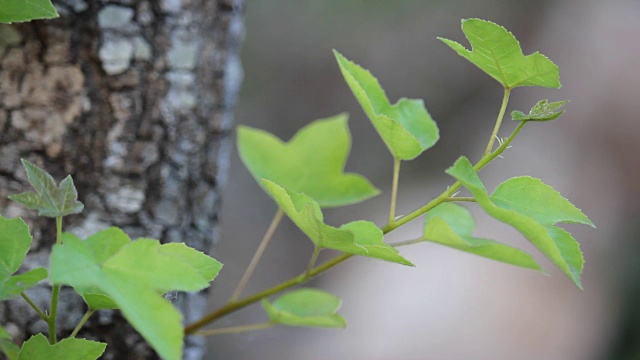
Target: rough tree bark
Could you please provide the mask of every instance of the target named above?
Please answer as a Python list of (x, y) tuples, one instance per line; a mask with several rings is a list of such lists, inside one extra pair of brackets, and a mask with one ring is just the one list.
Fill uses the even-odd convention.
[[(183, 242), (202, 251), (209, 251), (215, 242), (220, 187), (225, 178), (228, 148), (226, 137), (232, 123), (232, 109), (235, 103), (242, 74), (237, 52), (243, 36), (242, 0), (129, 0), (107, 1), (61, 0), (55, 2), (62, 15), (60, 19), (0, 27), (0, 209), (5, 217), (22, 216), (30, 224), (34, 240), (25, 269), (45, 265), (55, 236), (54, 225), (6, 199), (7, 195), (27, 190), (29, 186), (18, 159), (24, 158), (47, 169), (59, 180), (68, 173), (72, 174), (86, 208), (82, 214), (65, 218), (65, 230), (84, 236), (112, 225), (121, 227), (133, 238), (141, 236), (157, 238), (165, 242)], [(153, 359), (157, 357), (117, 312), (103, 311), (94, 315), (81, 336), (110, 343), (103, 359)], [(20, 341), (37, 332), (47, 332), (46, 326), (22, 300), (0, 303), (0, 322)], [(82, 300), (69, 289), (62, 289), (59, 311), (59, 335), (69, 334), (85, 310)], [(205, 311), (206, 293), (194, 294), (174, 294), (174, 301), (184, 314), (186, 321), (192, 321)], [(28, 292), (42, 308), (48, 308), (51, 288), (43, 285)], [(185, 354), (188, 359), (201, 359), (204, 350), (202, 340), (188, 339)]]

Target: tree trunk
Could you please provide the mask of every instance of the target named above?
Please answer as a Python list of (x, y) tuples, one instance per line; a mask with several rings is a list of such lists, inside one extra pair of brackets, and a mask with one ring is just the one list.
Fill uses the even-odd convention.
[[(30, 190), (19, 159), (24, 158), (43, 167), (59, 180), (67, 173), (73, 176), (85, 209), (82, 214), (65, 218), (64, 229), (83, 237), (112, 225), (121, 227), (133, 238), (144, 236), (159, 239), (163, 242), (183, 242), (202, 251), (208, 252), (215, 243), (220, 188), (226, 175), (232, 114), (242, 74), (237, 52), (243, 36), (242, 0), (134, 0), (102, 1), (60, 0), (56, 4), (61, 14), (61, 19), (0, 27), (0, 207), (5, 217), (21, 216), (29, 223), (34, 240), (24, 269), (46, 265), (55, 234), (55, 226), (51, 220), (36, 217), (35, 213), (7, 200), (7, 195)], [(157, 357), (140, 336), (129, 327), (117, 311), (102, 311), (93, 316), (79, 336), (108, 342), (104, 359), (153, 359)], [(47, 332), (47, 327), (21, 299), (0, 303), (0, 321), (18, 342), (37, 332)], [(86, 310), (82, 300), (69, 289), (62, 289), (58, 323), (59, 335), (69, 334)], [(205, 311), (206, 293), (173, 295), (173, 300), (189, 323)], [(48, 309), (51, 286), (41, 286), (27, 291), (39, 305)], [(204, 351), (202, 340), (187, 339), (185, 359), (200, 359)]]

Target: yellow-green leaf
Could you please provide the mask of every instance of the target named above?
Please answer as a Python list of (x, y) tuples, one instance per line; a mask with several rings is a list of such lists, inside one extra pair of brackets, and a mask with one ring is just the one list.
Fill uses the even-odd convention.
[(422, 100), (402, 98), (395, 104), (391, 104), (378, 81), (370, 72), (351, 61), (335, 50), (334, 53), (344, 78), (369, 119), (394, 157), (401, 160), (411, 160), (433, 146), (439, 140), (439, 131), (435, 122), (427, 111)]
[(306, 288), (293, 291), (281, 296), (271, 303), (267, 299), (263, 299), (262, 306), (267, 313), (272, 323), (290, 326), (309, 327), (340, 328), (346, 328), (346, 322), (340, 315), (336, 314), (341, 304), (341, 300), (336, 296), (325, 291)]
[(323, 207), (332, 207), (348, 205), (363, 201), (377, 195), (380, 191), (361, 175), (343, 172), (350, 149), (351, 141), (346, 114), (340, 114), (333, 117), (317, 120), (301, 129), (289, 142), (284, 142), (268, 132), (244, 126), (238, 127), (238, 151), (243, 162), (259, 184), (263, 186), (261, 179), (267, 179), (282, 185), (292, 191), (305, 193)]
[(311, 240), (318, 248), (329, 248), (352, 254), (413, 266), (411, 262), (400, 256), (397, 250), (383, 242), (383, 233), (375, 224), (367, 221), (357, 221), (349, 223), (337, 228), (328, 225), (323, 222), (323, 216), (319, 206), (314, 200), (304, 194), (290, 191), (275, 183), (268, 180), (262, 180), (268, 192), (281, 208), (289, 217)]
[(492, 240), (474, 237), (472, 233), (475, 226), (475, 222), (470, 212), (465, 208), (461, 206), (449, 203), (443, 203), (427, 213), (424, 231), (424, 240), (437, 243), (480, 256), (517, 266), (542, 271), (540, 267), (535, 261), (531, 255), (519, 249)]
[(521, 86), (539, 86), (549, 88), (561, 88), (558, 67), (545, 56), (537, 52), (530, 55), (525, 56), (516, 38), (503, 27), (492, 22), (478, 19), (468, 19), (462, 21), (462, 30), (472, 46), (472, 50), (468, 50), (462, 45), (454, 41), (442, 38), (438, 38), (462, 56), (499, 82), (506, 88), (510, 89)]
[(478, 203), (484, 210), (489, 215), (516, 228), (571, 279), (577, 287), (582, 288), (580, 280), (583, 264), (583, 257), (578, 244), (571, 234), (555, 225), (561, 222), (586, 224), (593, 226), (591, 222), (583, 213), (550, 187), (539, 180), (529, 177), (519, 177), (508, 180), (501, 184), (490, 197), (470, 162), (466, 157), (462, 157), (446, 172), (462, 183), (473, 195)]

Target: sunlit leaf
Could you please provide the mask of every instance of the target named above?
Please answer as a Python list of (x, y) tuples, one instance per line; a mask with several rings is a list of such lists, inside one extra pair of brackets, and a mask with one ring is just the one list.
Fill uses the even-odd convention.
[(437, 126), (426, 109), (422, 100), (402, 98), (395, 104), (391, 104), (377, 79), (367, 70), (361, 67), (334, 50), (335, 56), (345, 79), (364, 111), (371, 121), (389, 150), (396, 159), (409, 160), (414, 158), (433, 146), (439, 140), (439, 131)]
[(27, 224), (20, 218), (6, 219), (0, 215), (0, 300), (6, 300), (17, 296), (23, 291), (31, 287), (47, 277), (47, 271), (42, 268), (38, 268), (19, 275), (13, 275), (20, 267), (25, 258), (30, 246), (32, 239)]
[(446, 172), (459, 181), (471, 192), (480, 206), (491, 216), (516, 228), (570, 278), (578, 287), (582, 288), (580, 280), (583, 263), (583, 258), (577, 242), (568, 232), (554, 225), (561, 222), (586, 224), (593, 226), (590, 220), (578, 209), (552, 188), (539, 180), (529, 177), (516, 177), (502, 183), (490, 197), (473, 167), (466, 157), (462, 157)]
[(556, 119), (560, 117), (566, 110), (557, 111), (570, 101), (549, 102), (545, 99), (540, 101), (535, 105), (532, 108), (528, 114), (524, 114), (523, 112), (519, 111), (513, 111), (511, 114), (513, 120), (518, 121), (548, 121)]
[(78, 338), (67, 338), (60, 341), (52, 346), (43, 334), (38, 334), (25, 341), (19, 355), (18, 360), (51, 360), (55, 359), (76, 360), (96, 360), (102, 355), (106, 348), (107, 344)]
[(57, 217), (80, 213), (85, 206), (77, 200), (77, 191), (72, 179), (69, 175), (61, 182), (58, 188), (53, 177), (44, 170), (23, 159), (21, 160), (26, 171), (29, 182), (37, 192), (26, 192), (9, 196), (10, 199), (17, 202), (30, 209), (37, 210), (40, 216), (51, 217)]
[(383, 232), (374, 224), (367, 221), (357, 221), (346, 224), (339, 228), (332, 227), (323, 222), (323, 215), (318, 204), (312, 199), (304, 194), (292, 192), (271, 181), (263, 180), (265, 187), (280, 207), (303, 232), (320, 248), (329, 248), (352, 254), (413, 266), (411, 262), (400, 256), (397, 250), (383, 242)]
[(131, 242), (120, 230), (112, 228), (94, 235), (83, 242), (74, 236), (65, 235), (63, 245), (55, 245), (51, 257), (51, 281), (55, 284), (64, 284), (72, 286), (83, 295), (92, 308), (108, 308), (115, 304), (128, 320), (163, 358), (171, 360), (181, 358), (183, 341), (182, 316), (162, 294), (170, 290), (185, 291), (197, 291), (206, 288), (217, 274), (222, 265), (215, 260), (195, 250), (179, 244), (161, 244), (155, 239), (139, 239)]
[(378, 194), (379, 190), (363, 177), (352, 173), (344, 173), (344, 168), (350, 150), (351, 142), (346, 113), (329, 118), (317, 120), (301, 129), (289, 142), (285, 143), (268, 132), (244, 126), (238, 127), (238, 149), (240, 157), (260, 186), (263, 186), (261, 179), (271, 180), (293, 191), (305, 193), (316, 201), (323, 207), (332, 207), (352, 204), (363, 201)]
[(542, 270), (532, 257), (532, 256), (521, 250), (495, 241), (472, 236), (472, 232), (475, 227), (475, 223), (473, 217), (467, 209), (458, 205), (447, 203), (443, 203), (427, 213), (424, 231), (424, 239), (463, 251), (484, 257), (513, 265), (536, 270)]
[(0, 8), (0, 23), (24, 22), (36, 19), (50, 19), (60, 17), (50, 0), (2, 0)]
[(305, 288), (293, 291), (281, 296), (271, 303), (266, 298), (262, 302), (263, 308), (267, 313), (272, 323), (290, 326), (313, 327), (338, 328), (342, 328), (346, 327), (346, 322), (340, 315), (336, 314), (341, 304), (341, 300), (336, 296), (325, 291)]
[(492, 22), (478, 19), (462, 20), (462, 30), (472, 46), (472, 51), (468, 50), (462, 45), (454, 41), (442, 38), (438, 38), (462, 56), (468, 60), (501, 83), (504, 87), (509, 89), (521, 86), (540, 86), (550, 88), (560, 88), (559, 73), (557, 66), (545, 56), (537, 52), (526, 56), (523, 53), (519, 43), (513, 35), (503, 27)]

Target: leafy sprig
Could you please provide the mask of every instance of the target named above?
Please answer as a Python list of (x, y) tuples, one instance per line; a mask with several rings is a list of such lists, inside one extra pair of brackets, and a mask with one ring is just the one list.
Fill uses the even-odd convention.
[[(516, 38), (501, 26), (484, 20), (472, 19), (462, 21), (462, 29), (472, 47), (469, 51), (455, 41), (440, 39), (446, 44), (499, 82), (504, 88), (502, 103), (485, 151), (474, 165), (463, 155), (445, 172), (457, 180), (439, 195), (414, 211), (398, 217), (395, 212), (401, 162), (413, 159), (434, 146), (439, 138), (438, 128), (421, 100), (403, 98), (394, 104), (390, 103), (378, 81), (369, 71), (334, 51), (340, 70), (348, 86), (393, 156), (394, 161), (389, 220), (383, 227), (362, 219), (337, 227), (325, 223), (322, 208), (350, 205), (369, 199), (380, 192), (365, 177), (344, 171), (351, 143), (346, 114), (318, 120), (300, 130), (288, 143), (262, 130), (241, 126), (238, 131), (238, 147), (241, 158), (257, 182), (275, 202), (279, 208), (252, 261), (227, 304), (182, 329), (182, 316), (163, 295), (169, 291), (198, 291), (208, 287), (223, 266), (218, 261), (183, 244), (162, 244), (157, 240), (144, 238), (133, 241), (120, 229), (112, 228), (96, 233), (84, 240), (62, 230), (63, 217), (81, 212), (83, 208), (71, 177), (67, 177), (58, 185), (46, 171), (23, 160), (28, 179), (35, 190), (9, 197), (44, 216), (56, 218), (56, 242), (51, 253), (49, 277), (53, 285), (50, 313), (44, 313), (24, 292), (48, 276), (45, 268), (18, 273), (32, 240), (24, 220), (0, 218), (0, 300), (21, 296), (49, 326), (49, 340), (42, 334), (35, 335), (19, 347), (11, 342), (8, 332), (0, 326), (0, 350), (11, 360), (43, 360), (61, 356), (74, 360), (95, 360), (104, 352), (106, 344), (74, 338), (94, 312), (106, 309), (118, 309), (164, 359), (181, 359), (184, 336), (227, 334), (268, 328), (275, 325), (344, 328), (347, 322), (336, 312), (342, 302), (337, 296), (318, 289), (302, 288), (268, 299), (305, 282), (355, 255), (374, 258), (404, 265), (414, 265), (398, 253), (397, 247), (414, 243), (433, 242), (482, 257), (533, 270), (543, 271), (531, 255), (515, 247), (473, 235), (475, 223), (468, 209), (454, 202), (476, 204), (491, 217), (514, 227), (546, 256), (580, 288), (584, 260), (577, 241), (559, 223), (593, 224), (579, 209), (541, 180), (526, 176), (509, 178), (489, 194), (477, 173), (506, 151), (527, 123), (554, 120), (563, 114), (565, 102), (539, 101), (528, 114), (512, 111), (512, 118), (520, 122), (512, 134), (493, 148), (513, 89), (522, 86), (560, 87), (558, 67), (540, 53), (524, 55)], [(245, 298), (239, 298), (284, 214), (313, 242), (314, 250), (306, 270), (296, 277)], [(56, 337), (56, 317), (58, 294), (62, 285), (72, 286), (84, 299), (89, 309), (69, 338), (58, 341)], [(202, 330), (207, 325), (231, 313), (261, 301), (268, 322)], [(384, 242), (384, 235), (420, 217), (425, 219), (423, 233), (416, 239), (389, 244)], [(316, 266), (318, 255), (322, 249), (337, 250), (340, 255)], [(468, 190), (472, 197), (457, 197), (460, 188)], [(30, 0), (28, 5), (49, 1)], [(1, 9), (0, 22), (7, 19)]]

